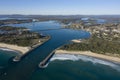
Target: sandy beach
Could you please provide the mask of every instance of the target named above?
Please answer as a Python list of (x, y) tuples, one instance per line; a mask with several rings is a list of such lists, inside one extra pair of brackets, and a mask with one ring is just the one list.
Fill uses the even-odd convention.
[(23, 54), (24, 54), (29, 51), (29, 47), (23, 47), (15, 45), (8, 44), (2, 43), (0, 43), (0, 47), (2, 48), (6, 48), (18, 51), (22, 53)]
[[(118, 57), (116, 57), (105, 55), (94, 53), (90, 51), (72, 51), (60, 50), (56, 50), (56, 54), (78, 54), (82, 55), (89, 56), (102, 59), (111, 61), (115, 62), (120, 63), (120, 58)], [(2, 48), (6, 48), (10, 49), (21, 52), (23, 54), (24, 54), (30, 50), (29, 47), (23, 47), (15, 45), (8, 44), (2, 43), (0, 43), (0, 47)]]
[(94, 53), (90, 51), (72, 51), (60, 50), (56, 50), (56, 54), (78, 54), (82, 55), (89, 56), (102, 59), (114, 62), (120, 63), (120, 58), (118, 57), (114, 57), (100, 54)]
[(79, 39), (80, 40), (75, 39), (70, 41), (72, 41), (72, 42), (76, 43), (80, 43), (83, 42)]

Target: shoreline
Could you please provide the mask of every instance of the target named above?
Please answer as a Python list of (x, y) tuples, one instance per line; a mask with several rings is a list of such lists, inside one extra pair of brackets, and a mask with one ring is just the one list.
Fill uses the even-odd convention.
[(0, 47), (2, 51), (2, 49), (7, 49), (13, 51), (20, 52), (18, 53), (24, 54), (30, 50), (29, 47), (24, 47), (15, 45), (3, 43), (0, 43)]
[(0, 43), (0, 49), (3, 50), (1, 49), (5, 50), (6, 49), (10, 51), (14, 51), (20, 53), (22, 55), (24, 55), (30, 51), (38, 46), (43, 44), (50, 39), (50, 35), (49, 37), (48, 35), (46, 40), (42, 42), (37, 42), (39, 43), (32, 46), (27, 46), (25, 47), (12, 44), (2, 43)]
[[(92, 51), (73, 51), (61, 50), (57, 50), (56, 49), (55, 54), (74, 54), (88, 56), (100, 59), (109, 61), (113, 62), (120, 63), (120, 58), (118, 57), (110, 56), (96, 53), (90, 52)], [(11, 51), (19, 52), (21, 55), (27, 54), (26, 53), (31, 50), (30, 49), (29, 47), (25, 47), (14, 45), (4, 43), (0, 43), (0, 49), (3, 50), (1, 49), (8, 51), (6, 50)], [(45, 42), (46, 42), (46, 41), (45, 40)]]
[(108, 61), (115, 63), (116, 63), (120, 64), (120, 58), (119, 57), (115, 57), (101, 54), (94, 53), (90, 51), (72, 51), (60, 50), (56, 50), (55, 54), (74, 54), (87, 56), (92, 57), (99, 59), (100, 59)]

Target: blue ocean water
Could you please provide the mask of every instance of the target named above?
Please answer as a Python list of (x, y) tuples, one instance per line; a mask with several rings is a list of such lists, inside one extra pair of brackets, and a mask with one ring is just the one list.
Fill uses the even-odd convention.
[[(120, 65), (115, 63), (98, 59), (86, 56), (78, 55), (59, 54), (54, 55), (52, 59), (50, 61), (47, 67), (43, 69), (38, 68), (34, 71), (28, 76), (29, 73), (26, 72), (31, 70), (28, 69), (32, 69), (29, 67), (33, 66), (34, 68), (34, 64), (32, 64), (34, 60), (35, 59), (36, 59), (35, 55), (38, 57), (36, 52), (40, 51), (38, 50), (34, 52), (33, 50), (33, 53), (35, 53), (30, 55), (24, 60), (30, 60), (27, 58), (32, 58), (31, 62), (29, 61), (31, 63), (27, 63), (27, 61), (22, 61), (21, 64), (19, 64), (15, 65), (14, 63), (10, 64), (12, 63), (10, 61), (13, 56), (17, 55), (19, 55), (15, 53), (17, 52), (8, 51), (4, 50), (0, 50), (0, 73), (4, 71), (4, 68), (9, 67), (9, 64), (14, 66), (13, 68), (10, 68), (9, 72), (12, 74), (13, 73), (22, 74), (20, 75), (13, 75), (10, 77), (9, 75), (10, 80), (14, 77), (13, 76), (15, 77), (14, 80), (17, 80), (17, 76), (19, 77), (24, 74), (21, 79), (24, 80), (22, 79), (26, 80), (27, 79), (23, 77), (29, 76), (26, 78), (29, 80), (57, 80), (55, 79), (62, 80), (99, 80), (120, 80)], [(30, 29), (32, 30), (30, 31), (36, 31), (40, 33), (52, 35), (52, 39), (53, 38), (55, 39), (51, 42), (55, 42), (53, 43), (49, 43), (50, 41), (47, 43), (51, 44), (51, 48), (50, 48), (51, 50), (53, 45), (53, 49), (54, 48), (53, 44), (54, 44), (57, 44), (56, 40), (60, 40), (62, 36), (63, 37), (66, 39), (66, 38), (70, 38), (70, 37), (63, 34), (71, 33), (71, 37), (75, 33), (77, 32), (73, 30), (65, 30), (67, 29), (61, 30), (41, 31), (40, 30), (46, 29), (61, 28), (61, 26), (60, 24), (53, 21), (47, 21), (45, 22), (25, 23), (23, 24), (10, 24), (13, 26), (22, 27), (20, 26), (26, 27)], [(84, 31), (78, 31), (78, 33), (81, 33), (81, 38), (87, 37), (91, 36), (85, 33), (87, 32)], [(19, 67), (20, 70), (25, 70), (23, 71), (16, 71)], [(76, 34), (76, 37), (80, 35), (78, 34)], [(7, 78), (3, 80), (8, 80), (8, 78)], [(18, 68), (14, 67), (17, 66), (19, 66)], [(49, 50), (50, 49), (45, 49), (47, 50), (45, 51)], [(47, 48), (47, 47), (48, 46), (44, 47)], [(15, 72), (11, 72), (14, 71), (15, 71)], [(40, 58), (42, 58), (41, 56)], [(1, 80), (1, 76), (0, 78)], [(27, 65), (29, 66), (26, 66)]]
[[(81, 55), (67, 54), (55, 54), (51, 59), (49, 63), (46, 68), (42, 69), (39, 69), (39, 68), (34, 72), (33, 73), (29, 79), (30, 80), (57, 80), (55, 79), (62, 80), (66, 80), (64, 79), (69, 80), (107, 80), (105, 79), (114, 80), (119, 80), (120, 78), (120, 65), (112, 62), (106, 61), (91, 57)], [(9, 60), (12, 56), (17, 55), (13, 52), (12, 52), (8, 54), (8, 51), (2, 51), (1, 49), (0, 54), (0, 70), (2, 70), (2, 68), (3, 68), (8, 64)], [(10, 55), (10, 54), (14, 54), (15, 55)]]
[(58, 54), (54, 55), (49, 64), (48, 67), (47, 67), (44, 69), (42, 71), (38, 69), (35, 73), (34, 71), (33, 77), (32, 75), (31, 80), (57, 80), (55, 79), (60, 80), (119, 80), (120, 78), (120, 65), (118, 64), (116, 64), (111, 62), (98, 59), (91, 57), (80, 55), (61, 54)]

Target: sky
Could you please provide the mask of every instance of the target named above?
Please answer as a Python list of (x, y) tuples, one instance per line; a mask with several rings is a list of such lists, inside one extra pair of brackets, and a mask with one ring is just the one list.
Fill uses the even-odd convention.
[(113, 15), (115, 14), (120, 15), (120, 0), (0, 0), (0, 14), (17, 14), (34, 15)]

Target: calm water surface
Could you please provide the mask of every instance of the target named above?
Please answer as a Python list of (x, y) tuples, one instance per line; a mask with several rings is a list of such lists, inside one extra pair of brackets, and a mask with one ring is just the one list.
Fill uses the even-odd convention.
[[(47, 68), (43, 69), (38, 68), (38, 65), (41, 60), (46, 56), (49, 54), (47, 53), (57, 48), (62, 45), (66, 44), (70, 40), (74, 38), (76, 39), (81, 38), (79, 39), (91, 37), (89, 36), (91, 35), (87, 32), (83, 31), (77, 31), (68, 29), (44, 31), (40, 31), (40, 30), (47, 29), (56, 29), (61, 28), (61, 26), (60, 24), (53, 21), (47, 21), (45, 22), (26, 23), (22, 24), (16, 24), (12, 25), (15, 26), (22, 27), (20, 26), (26, 27), (34, 31), (48, 35), (48, 34), (51, 35), (51, 39), (43, 45), (39, 47), (35, 50), (31, 52), (28, 56), (24, 58), (21, 62), (17, 63), (10, 62), (10, 58), (16, 55), (15, 52), (0, 50), (0, 72), (2, 76), (0, 76), (0, 80), (41, 80), (57, 80), (55, 79), (62, 80), (103, 80), (120, 80), (120, 65), (110, 62), (97, 59), (90, 57), (79, 55), (68, 55), (64, 54), (60, 55), (58, 54), (53, 56), (53, 58), (51, 59)], [(3, 75), (3, 72), (7, 72), (7, 74)], [(42, 54), (44, 51), (44, 55)], [(11, 54), (12, 53), (14, 54)]]

